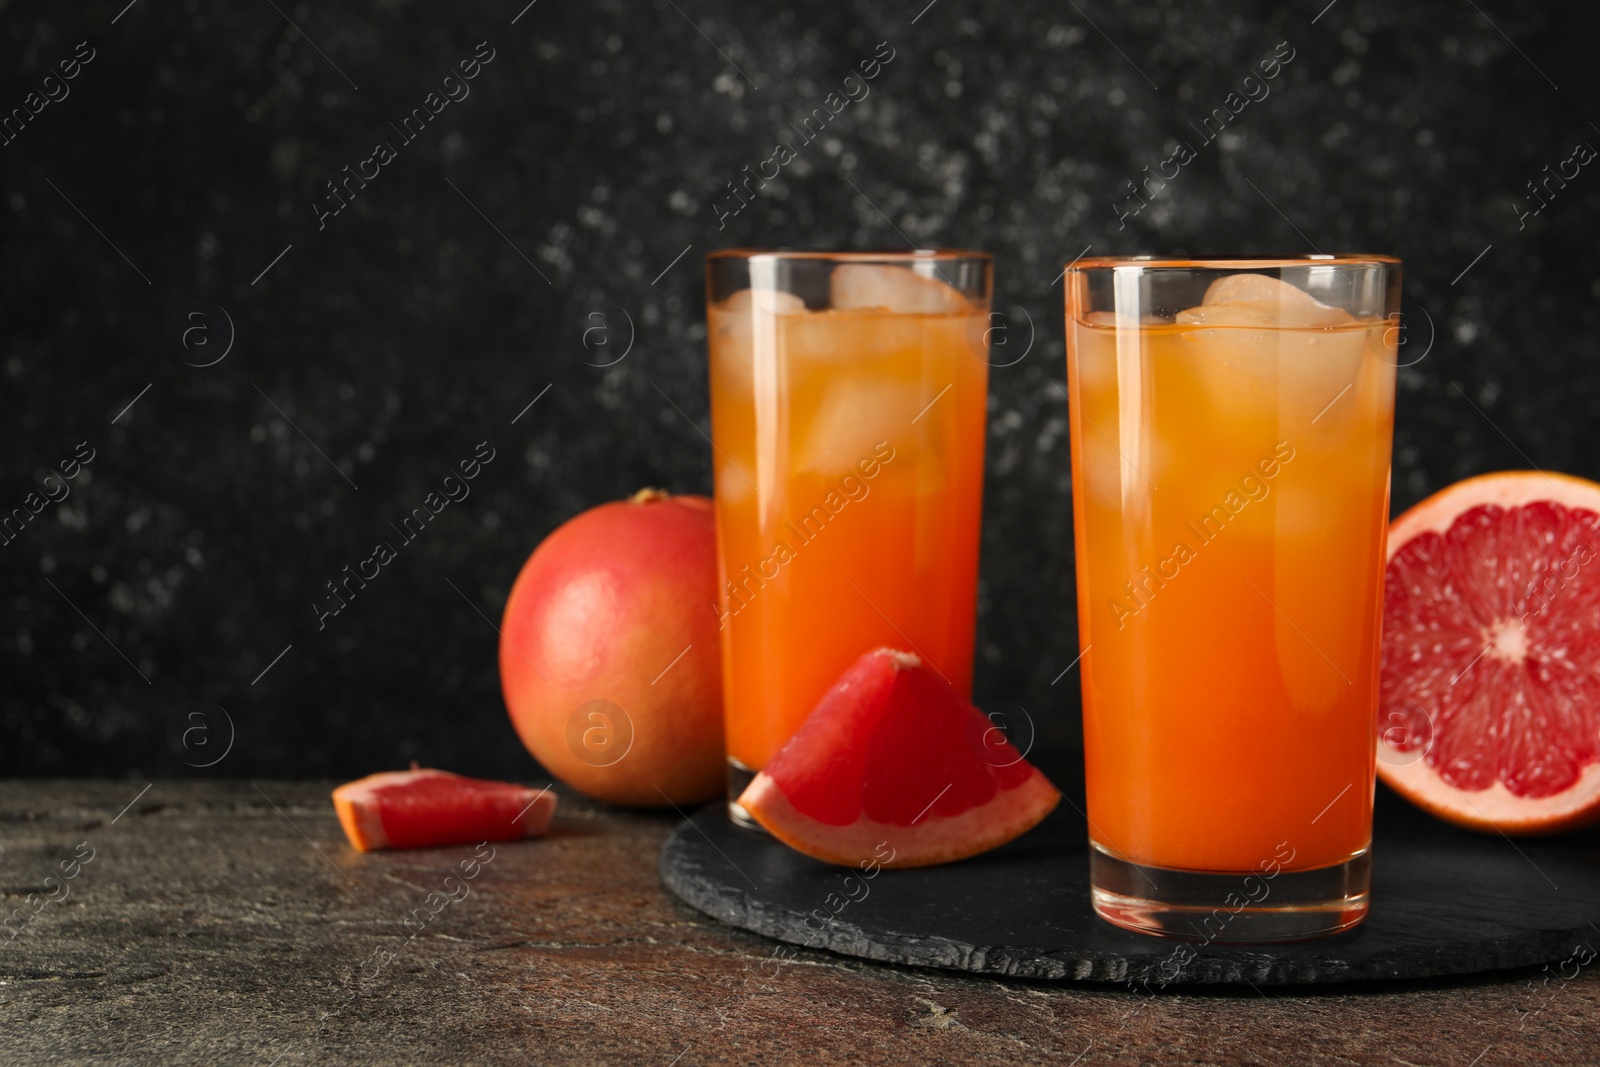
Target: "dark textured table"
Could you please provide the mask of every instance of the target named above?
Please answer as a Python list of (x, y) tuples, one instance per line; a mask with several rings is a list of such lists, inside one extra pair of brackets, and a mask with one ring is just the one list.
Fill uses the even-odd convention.
[[(657, 849), (678, 818), (608, 809), (565, 794), (550, 838), (493, 847), (358, 855), (343, 841), (323, 783), (0, 781), (0, 890), (14, 918), (0, 933), (0, 1062), (316, 1064), (320, 1063), (806, 1063), (1183, 1063), (1498, 1064), (1595, 1062), (1600, 988), (1593, 965), (1482, 980), (1283, 994), (1191, 992), (1146, 997), (1115, 985), (1070, 988), (894, 968), (818, 953), (775, 956), (774, 943), (721, 926), (671, 899), (657, 882)], [(29, 893), (59, 897), (30, 916)]]

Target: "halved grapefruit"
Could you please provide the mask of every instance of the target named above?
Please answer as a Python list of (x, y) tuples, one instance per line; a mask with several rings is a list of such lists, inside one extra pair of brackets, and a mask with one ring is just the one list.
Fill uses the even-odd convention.
[(875, 863), (887, 867), (915, 867), (958, 860), (992, 849), (1031, 829), (1057, 805), (1060, 792), (1005, 739), (988, 719), (915, 655), (882, 647), (863, 656), (843, 674), (796, 733), (743, 792), (738, 802), (764, 827), (795, 850), (842, 866)]
[(336, 788), (332, 795), (338, 817), (351, 844), (360, 851), (388, 848), (404, 849), (514, 839), (545, 834), (558, 800), (548, 789), (537, 790), (516, 784), (469, 778), (434, 769), (419, 769), (413, 764), (412, 770), (374, 774)]
[(1377, 773), (1388, 785), (1432, 813), (1468, 828), (1530, 834), (1557, 832), (1600, 819), (1600, 491), (1600, 484), (1564, 475), (1517, 470), (1475, 477), (1441, 491), (1407, 511), (1390, 527), (1385, 588)]

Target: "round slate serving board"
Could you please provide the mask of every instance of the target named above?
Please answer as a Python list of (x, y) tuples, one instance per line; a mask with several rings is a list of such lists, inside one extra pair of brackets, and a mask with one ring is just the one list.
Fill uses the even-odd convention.
[[(1082, 796), (1072, 797), (1033, 832), (991, 853), (952, 865), (863, 875), (860, 871), (813, 861), (765, 835), (731, 825), (720, 802), (707, 806), (674, 829), (661, 850), (660, 869), (664, 885), (689, 905), (732, 925), (789, 943), (885, 962), (1041, 980), (1125, 982), (1142, 991), (1176, 985), (1211, 984), (1297, 985), (1462, 975), (1562, 961), (1588, 962), (1600, 951), (1600, 830), (1549, 839), (1518, 839), (1470, 833), (1437, 821), (1380, 788), (1374, 846), (1373, 908), (1368, 920), (1351, 932), (1315, 941), (1269, 946), (1190, 945), (1126, 932), (1097, 918), (1090, 909)], [(774, 945), (774, 968), (793, 951)]]

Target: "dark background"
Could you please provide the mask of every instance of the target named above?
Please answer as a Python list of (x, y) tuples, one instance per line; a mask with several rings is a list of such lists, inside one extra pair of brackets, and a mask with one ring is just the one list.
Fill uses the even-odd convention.
[[(992, 250), (1009, 346), (993, 371), (976, 694), (1022, 703), (1038, 725), (1044, 769), (1069, 761), (1079, 720), (1075, 654), (1067, 423), (1058, 273), (1076, 254), (1386, 252), (1404, 258), (1409, 315), (1395, 444), (1395, 508), (1469, 474), (1527, 465), (1600, 477), (1596, 356), (1600, 163), (1589, 165), (1519, 230), (1527, 186), (1585, 142), (1598, 146), (1594, 4), (1325, 2), (1281, 6), (1126, 2), (745, 5), (719, 0), (459, 5), (118, 1), (77, 5), (0, 3), (0, 107), (7, 114), (85, 39), (96, 56), (0, 153), (0, 510), (10, 510), (83, 440), (97, 453), (70, 493), (0, 549), (0, 772), (9, 774), (351, 776), (416, 760), (472, 774), (536, 776), (502, 710), (492, 626), (520, 564), (543, 535), (572, 513), (646, 485), (709, 492), (702, 255), (724, 246), (970, 246)], [(351, 606), (319, 633), (311, 603), (485, 439), (497, 459)], [(719, 230), (715, 204), (884, 40), (895, 58), (761, 198)], [(224, 307), (237, 336), (225, 360), (196, 369), (166, 337), (174, 313), (191, 300)], [(1285, 40), (1295, 57), (1217, 142), (1200, 147), (1196, 124)], [(412, 144), (390, 130), (483, 40), (496, 57)], [(237, 733), (226, 759), (197, 771), (174, 738), (194, 701), (225, 707)], [(320, 187), (384, 140), (400, 155), (319, 232)], [(1197, 160), (1120, 230), (1126, 182), (1169, 155), (1179, 138), (1197, 146)]]

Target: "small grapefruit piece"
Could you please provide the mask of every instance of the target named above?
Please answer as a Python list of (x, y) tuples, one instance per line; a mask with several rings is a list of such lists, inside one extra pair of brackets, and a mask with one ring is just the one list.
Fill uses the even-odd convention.
[(1010, 841), (1038, 824), (1058, 803), (1060, 792), (1009, 743), (985, 716), (915, 655), (882, 647), (863, 656), (841, 676), (794, 735), (743, 792), (738, 802), (764, 827), (795, 850), (842, 866), (875, 862), (884, 867), (917, 867), (967, 858)]
[(377, 773), (337, 787), (332, 794), (335, 810), (350, 842), (359, 852), (387, 848), (403, 849), (506, 840), (544, 835), (556, 807), (556, 796), (547, 789), (537, 790), (515, 784), (471, 778), (433, 769), (414, 768), (407, 771)]
[(1386, 569), (1377, 773), (1388, 785), (1431, 813), (1468, 828), (1527, 834), (1551, 833), (1600, 820), (1600, 565), (1600, 484), (1564, 475), (1517, 470), (1475, 477), (1450, 486), (1410, 509), (1390, 526)]

